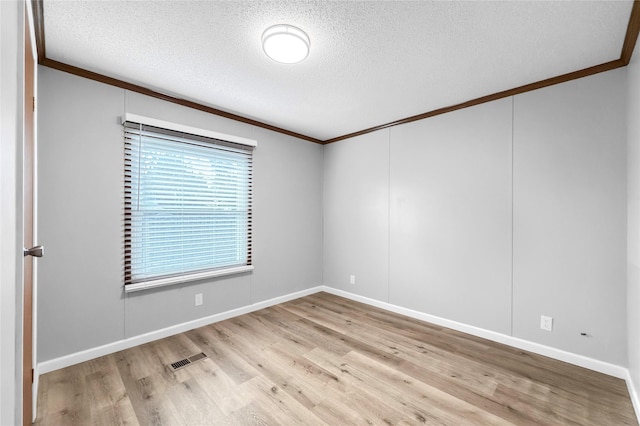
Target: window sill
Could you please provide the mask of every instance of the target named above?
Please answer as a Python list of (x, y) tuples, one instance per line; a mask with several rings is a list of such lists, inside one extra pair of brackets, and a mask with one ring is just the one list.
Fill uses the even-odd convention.
[(124, 285), (125, 293), (129, 293), (177, 284), (198, 280), (248, 272), (254, 269), (253, 265), (249, 265), (204, 272), (200, 273), (179, 276), (147, 281), (133, 284)]

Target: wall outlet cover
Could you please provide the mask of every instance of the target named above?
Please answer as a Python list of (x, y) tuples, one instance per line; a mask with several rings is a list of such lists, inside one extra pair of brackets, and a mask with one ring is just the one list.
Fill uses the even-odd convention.
[(553, 318), (551, 317), (546, 316), (542, 315), (540, 319), (540, 328), (543, 330), (548, 331), (552, 331), (553, 327)]

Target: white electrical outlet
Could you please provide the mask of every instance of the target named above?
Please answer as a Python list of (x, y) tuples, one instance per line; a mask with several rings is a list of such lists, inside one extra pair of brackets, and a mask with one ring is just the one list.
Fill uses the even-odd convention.
[(552, 331), (553, 327), (553, 318), (551, 317), (546, 316), (542, 315), (540, 319), (540, 328), (543, 330), (548, 331)]
[(350, 275), (350, 284), (354, 284), (356, 283), (356, 279), (355, 275)]
[(201, 293), (199, 293), (195, 295), (195, 306), (199, 306), (203, 304), (203, 294)]

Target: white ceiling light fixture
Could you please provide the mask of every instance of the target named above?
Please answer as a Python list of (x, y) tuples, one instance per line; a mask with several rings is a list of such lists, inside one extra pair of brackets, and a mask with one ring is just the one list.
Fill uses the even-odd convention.
[(290, 64), (301, 62), (308, 56), (310, 48), (310, 40), (307, 34), (299, 28), (285, 24), (280, 24), (269, 27), (262, 33), (262, 44), (264, 52), (273, 60), (281, 63)]

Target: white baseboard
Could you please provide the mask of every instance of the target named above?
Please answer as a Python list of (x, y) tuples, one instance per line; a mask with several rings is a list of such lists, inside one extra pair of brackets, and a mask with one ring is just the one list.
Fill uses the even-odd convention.
[(631, 376), (630, 372), (627, 369), (627, 374), (625, 378), (626, 383), (627, 387), (637, 418), (640, 419), (640, 396), (637, 391), (636, 384)]
[[(202, 318), (122, 340), (43, 362), (38, 364), (37, 371), (42, 374), (146, 343), (258, 310), (322, 291), (410, 317), (459, 331), (566, 362), (626, 380), (629, 385), (630, 378), (628, 370), (624, 367), (597, 360), (587, 357), (499, 333), (450, 320), (340, 290), (323, 285), (278, 297)], [(637, 395), (634, 390), (633, 402), (637, 405)]]
[(43, 374), (60, 369), (146, 343), (184, 332), (200, 327), (235, 317), (322, 291), (325, 286), (318, 286), (245, 306), (184, 323), (140, 335), (61, 357), (39, 363), (37, 367), (38, 374)]
[(624, 367), (612, 364), (547, 346), (492, 331), (476, 327), (406, 308), (329, 287), (323, 286), (322, 291), (346, 298), (427, 322), (459, 331), (524, 350), (552, 358), (626, 380), (628, 376), (628, 370)]

